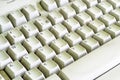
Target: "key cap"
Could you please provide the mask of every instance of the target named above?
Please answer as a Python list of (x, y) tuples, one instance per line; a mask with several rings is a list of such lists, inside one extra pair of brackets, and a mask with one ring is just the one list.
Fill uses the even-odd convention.
[(43, 45), (47, 45), (48, 44), (49, 45), (52, 41), (56, 39), (54, 35), (48, 30), (45, 30), (43, 31), (39, 33), (38, 33), (37, 37), (41, 42)]
[(55, 9), (56, 7), (57, 9), (57, 5), (55, 1), (56, 0), (41, 0), (41, 2), (40, 3), (43, 8), (47, 11), (51, 11)]
[(67, 5), (63, 7), (60, 9), (61, 14), (63, 15), (65, 19), (67, 19), (74, 16), (75, 14), (76, 16), (76, 13), (74, 9), (69, 5)]
[[(120, 48), (119, 50), (120, 46), (120, 45), (117, 44), (120, 42), (120, 36), (118, 36), (118, 37), (107, 43), (95, 50), (90, 53), (84, 57), (80, 59), (75, 62), (64, 68), (60, 71), (59, 76), (62, 78), (60, 79), (67, 80), (93, 80), (97, 77), (104, 73), (115, 66), (120, 63), (120, 53), (119, 55)], [(111, 75), (110, 75), (111, 77), (113, 76)]]
[(95, 49), (99, 47), (99, 42), (93, 38), (89, 37), (91, 38), (88, 38), (81, 42), (81, 45), (86, 48), (87, 52), (90, 52)]
[(76, 13), (79, 13), (86, 10), (87, 9), (87, 5), (82, 1), (80, 0), (76, 0), (74, 1), (73, 1), (71, 6), (75, 9)]
[(112, 4), (114, 8), (120, 7), (120, 0), (107, 0), (108, 2)]
[(42, 47), (42, 45), (38, 39), (33, 36), (23, 41), (23, 45), (27, 50), (29, 52), (33, 52), (39, 48), (40, 47)]
[(68, 49), (68, 53), (75, 59), (73, 60), (76, 60), (82, 57), (87, 54), (87, 53), (86, 49), (82, 46), (78, 44), (77, 44), (72, 47)]
[[(106, 1), (104, 1), (100, 3), (96, 6), (99, 8), (103, 11), (104, 14), (110, 12), (112, 9), (113, 11), (113, 6), (109, 3)], [(109, 7), (109, 8), (108, 9), (108, 7)]]
[(69, 32), (74, 31), (78, 28), (80, 27), (80, 26), (79, 22), (75, 19), (74, 18), (70, 18), (66, 20), (62, 23), (65, 25)]
[(29, 6), (25, 6), (22, 10), (23, 14), (24, 14), (28, 21), (35, 18), (39, 16), (39, 13), (37, 9), (32, 5), (27, 5)]
[(16, 77), (13, 79), (11, 80), (22, 80), (24, 79), (20, 76), (19, 76), (17, 77)]
[(82, 40), (82, 39), (78, 34), (74, 32), (71, 32), (69, 33), (64, 36), (64, 40), (71, 46), (72, 46), (81, 42)]
[(48, 80), (61, 80), (59, 76), (55, 74), (52, 75), (45, 79)]
[(5, 71), (1, 70), (0, 71), (0, 80), (11, 80), (8, 76)]
[[(54, 25), (63, 21), (64, 19), (63, 15), (59, 12), (57, 11), (53, 11), (49, 13), (48, 16), (49, 19), (52, 23)], [(64, 1), (63, 0), (63, 2), (64, 2)]]
[(91, 15), (90, 17), (86, 12), (82, 12), (78, 14), (75, 16), (75, 19), (79, 21), (81, 25), (87, 24), (88, 22), (92, 21)]
[(6, 66), (8, 64), (12, 62), (12, 60), (8, 54), (4, 51), (0, 51), (0, 70), (4, 69)]
[(21, 61), (24, 66), (29, 70), (35, 67), (38, 67), (41, 63), (41, 61), (37, 55), (36, 55), (32, 52), (22, 57)]
[(42, 30), (48, 29), (53, 25), (51, 23), (46, 17), (42, 16), (40, 17), (35, 20), (35, 24), (39, 30), (40, 31), (44, 31)]
[(6, 66), (5, 70), (10, 77), (13, 78), (17, 77), (18, 76), (22, 76), (26, 71), (26, 70), (23, 66), (19, 61), (15, 61), (11, 63)]
[(40, 70), (36, 68), (32, 68), (32, 69), (26, 72), (25, 73), (23, 77), (25, 80), (41, 80), (45, 79), (45, 78), (43, 74)]
[(83, 38), (81, 39), (85, 39), (93, 35), (94, 33), (92, 29), (85, 25), (81, 27), (76, 30), (76, 32)]
[(22, 42), (25, 38), (21, 31), (16, 28), (13, 29), (9, 31), (8, 30), (7, 36), (6, 36), (10, 43), (13, 44), (20, 42)]
[(52, 60), (51, 59), (43, 63), (39, 66), (39, 68), (43, 73), (45, 76), (46, 77), (47, 77), (55, 73), (59, 73), (58, 72), (60, 69), (58, 65), (56, 64), (58, 63), (56, 63)]
[(67, 32), (68, 34), (68, 32), (67, 28), (62, 24), (60, 23), (55, 25), (49, 30), (56, 36), (54, 37), (58, 38), (63, 37)]
[(120, 33), (120, 27), (114, 24), (111, 25), (104, 30), (109, 33), (112, 37), (113, 38), (119, 35)]
[(36, 54), (39, 58), (40, 57), (41, 60), (44, 61), (49, 60), (47, 59), (52, 59), (56, 54), (54, 50), (50, 47), (47, 45), (45, 45), (45, 46), (38, 49), (37, 48)]
[(13, 60), (20, 60), (24, 55), (28, 54), (27, 50), (23, 47), (21, 43), (17, 43), (9, 47), (7, 51), (10, 56), (11, 56)]
[(13, 28), (13, 26), (9, 19), (5, 16), (0, 16), (0, 33), (2, 33), (9, 30)]
[(120, 9), (118, 8), (117, 8), (113, 10), (109, 13), (117, 19), (115, 20), (118, 20), (119, 22), (120, 18)]
[(4, 37), (6, 36), (0, 35), (0, 50), (7, 50), (7, 49), (10, 45), (10, 44), (6, 38)]
[(97, 0), (83, 0), (87, 5), (89, 7), (96, 6), (94, 5), (98, 4)]
[(21, 13), (18, 9), (17, 11), (15, 11), (9, 14), (9, 16), (8, 16), (14, 26), (15, 27), (16, 27), (22, 24), (27, 22), (27, 21), (25, 17), (22, 12)]
[(118, 80), (120, 79), (119, 73), (120, 75), (120, 65), (119, 65), (115, 67), (103, 75), (96, 79), (97, 80), (115, 80), (113, 79)]
[(108, 33), (104, 31), (101, 31), (97, 33), (92, 37), (95, 39), (98, 41), (99, 41), (99, 42), (101, 45), (111, 40), (111, 37), (109, 33), (108, 35)]
[(115, 17), (109, 14), (104, 14), (106, 15), (102, 15), (100, 18), (101, 21), (107, 26), (108, 26), (116, 22), (116, 21)]
[(88, 24), (89, 27), (93, 29), (94, 32), (98, 32), (104, 29), (105, 29), (105, 24), (99, 20), (97, 19), (96, 19), (92, 21)]
[(33, 36), (34, 36), (38, 35), (36, 34), (40, 32), (39, 31), (35, 25), (31, 22), (29, 22), (25, 24), (23, 26), (22, 24), (21, 31), (24, 35), (26, 38)]
[(55, 40), (49, 45), (57, 52), (55, 53), (60, 53), (68, 49), (69, 47), (68, 43), (62, 39), (60, 38), (59, 38)]
[(55, 0), (57, 4), (59, 7), (63, 6), (69, 2), (69, 0), (63, 0), (65, 1), (61, 0)]
[(70, 56), (67, 52), (63, 52), (54, 57), (54, 61), (61, 67), (59, 68), (62, 68), (68, 65), (74, 61), (71, 55)]

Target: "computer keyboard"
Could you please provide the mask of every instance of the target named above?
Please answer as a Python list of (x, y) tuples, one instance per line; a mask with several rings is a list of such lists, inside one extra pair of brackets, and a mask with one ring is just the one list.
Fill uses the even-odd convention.
[(0, 3), (0, 80), (113, 80), (120, 79), (119, 75), (120, 65), (119, 67), (120, 61), (120, 35), (120, 0), (1, 0)]

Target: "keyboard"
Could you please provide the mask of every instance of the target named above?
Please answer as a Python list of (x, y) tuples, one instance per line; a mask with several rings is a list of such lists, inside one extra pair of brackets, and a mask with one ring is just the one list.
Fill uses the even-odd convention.
[(119, 80), (120, 78), (119, 73), (120, 75), (120, 35), (120, 0), (0, 0), (0, 80)]

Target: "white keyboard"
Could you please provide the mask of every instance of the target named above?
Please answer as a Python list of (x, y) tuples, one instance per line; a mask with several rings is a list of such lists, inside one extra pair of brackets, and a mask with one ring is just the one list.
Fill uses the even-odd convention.
[(120, 44), (119, 46), (120, 40), (120, 0), (0, 0), (0, 80), (120, 80), (120, 75), (119, 77), (120, 71)]

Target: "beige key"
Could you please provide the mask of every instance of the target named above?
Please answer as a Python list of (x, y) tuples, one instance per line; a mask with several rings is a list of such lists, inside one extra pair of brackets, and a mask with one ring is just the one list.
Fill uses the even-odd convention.
[(22, 42), (25, 38), (21, 31), (16, 28), (13, 29), (9, 31), (8, 30), (7, 36), (6, 36), (10, 43), (13, 44), (20, 42)]
[(115, 9), (110, 12), (111, 15), (115, 17), (118, 22), (120, 19), (120, 9), (118, 8)]
[(68, 53), (75, 59), (73, 60), (76, 60), (82, 57), (87, 54), (87, 53), (86, 49), (82, 46), (78, 44), (77, 44), (72, 47), (68, 49)]
[(98, 1), (96, 0), (82, 0), (88, 5), (86, 6), (90, 7), (94, 6), (98, 4)]
[(37, 37), (41, 42), (43, 45), (47, 45), (48, 44), (49, 45), (52, 41), (56, 39), (54, 35), (53, 36), (53, 32), (52, 34), (49, 30), (45, 30), (41, 32), (37, 35)]
[(94, 32), (98, 32), (104, 29), (105, 29), (105, 24), (99, 20), (97, 19), (96, 19), (92, 21), (87, 25), (92, 29), (93, 29)]
[(49, 60), (47, 59), (52, 59), (56, 54), (54, 50), (50, 47), (47, 45), (46, 45), (42, 47), (38, 49), (37, 48), (36, 54), (39, 58), (40, 57), (41, 60), (44, 61)]
[(55, 25), (49, 30), (56, 36), (54, 37), (58, 38), (63, 37), (67, 32), (68, 34), (68, 32), (67, 28), (62, 24), (60, 23)]
[(39, 31), (35, 25), (31, 22), (29, 22), (23, 25), (22, 26), (21, 30), (23, 34), (24, 34), (26, 38), (33, 36), (34, 36), (38, 35), (36, 34), (40, 32)]
[(90, 52), (95, 49), (99, 47), (99, 42), (93, 38), (89, 37), (91, 38), (88, 38), (81, 42), (81, 45), (86, 48), (87, 52)]
[(5, 71), (1, 70), (0, 71), (0, 80), (11, 80)]
[(0, 51), (0, 70), (4, 69), (7, 65), (8, 64), (12, 62), (12, 60), (8, 54), (4, 51)]
[(29, 6), (24, 7), (22, 10), (23, 13), (27, 19), (28, 20), (34, 19), (35, 18), (39, 16), (39, 13), (37, 9), (32, 5), (27, 5)]
[(22, 76), (26, 71), (26, 70), (22, 64), (18, 61), (15, 61), (7, 65), (7, 68), (6, 66), (5, 70), (10, 77), (13, 78), (14, 78), (18, 76)]
[(72, 56), (68, 53), (67, 52), (63, 52), (54, 57), (54, 61), (61, 67), (59, 68), (63, 68), (68, 65), (74, 61)]
[(55, 40), (49, 45), (57, 52), (55, 53), (60, 53), (68, 49), (69, 47), (68, 43), (62, 39), (60, 38), (59, 38)]
[(81, 42), (82, 40), (82, 39), (78, 34), (74, 32), (71, 32), (69, 33), (64, 36), (64, 40), (71, 46), (72, 46)]
[(31, 37), (23, 41), (23, 45), (27, 50), (29, 52), (33, 52), (37, 50), (38, 48), (42, 46), (42, 45), (38, 39), (33, 36), (34, 37)]
[(9, 18), (14, 26), (15, 27), (16, 27), (22, 24), (27, 22), (26, 18), (25, 17), (22, 12), (21, 13), (18, 9), (17, 11), (11, 12), (8, 17), (9, 17)]
[(0, 16), (0, 33), (6, 32), (7, 31), (13, 28), (13, 26), (9, 19), (5, 16)]
[(120, 7), (120, 0), (107, 0), (108, 2), (112, 4), (114, 8)]
[(32, 52), (22, 57), (21, 62), (25, 67), (29, 70), (35, 67), (37, 67), (41, 64), (41, 60), (39, 58), (35, 53)]
[(17, 43), (9, 47), (7, 51), (10, 56), (11, 56), (13, 60), (20, 60), (24, 55), (28, 54), (27, 50), (23, 47), (21, 43)]
[(85, 25), (81, 27), (76, 30), (76, 32), (83, 38), (81, 39), (85, 39), (93, 35), (94, 33), (92, 29)]
[(46, 77), (47, 77), (55, 73), (59, 73), (58, 72), (60, 69), (58, 65), (57, 66), (57, 62), (56, 64), (53, 60), (49, 59), (51, 60), (48, 60), (40, 65), (39, 68), (43, 73), (45, 76)]
[(111, 37), (109, 33), (108, 35), (108, 33), (104, 31), (101, 31), (97, 33), (92, 37), (95, 39), (98, 41), (99, 41), (99, 42), (101, 45), (111, 40)]
[(0, 50), (6, 50), (10, 45), (10, 43), (8, 41), (5, 37), (6, 36), (0, 35)]
[(19, 76), (17, 77), (16, 77), (13, 79), (11, 80), (22, 80), (24, 79), (20, 76)]
[(59, 7), (63, 6), (69, 2), (69, 0), (55, 0), (57, 4)]
[(61, 80), (61, 79), (58, 75), (54, 74), (45, 79), (46, 80)]
[(66, 20), (62, 23), (65, 25), (69, 32), (74, 31), (78, 28), (80, 27), (80, 26), (79, 22), (75, 19), (74, 18), (70, 18)]
[(26, 72), (25, 71), (24, 77), (23, 75), (24, 80), (41, 80), (45, 79), (44, 75), (43, 74), (40, 70), (36, 68), (32, 68), (32, 69)]

